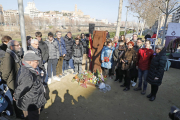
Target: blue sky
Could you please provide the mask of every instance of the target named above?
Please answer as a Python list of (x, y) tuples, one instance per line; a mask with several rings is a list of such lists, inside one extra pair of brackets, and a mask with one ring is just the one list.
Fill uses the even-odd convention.
[[(107, 19), (111, 22), (113, 22), (117, 21), (118, 9), (119, 4), (119, 0), (34, 0), (35, 4), (36, 4), (36, 8), (41, 11), (46, 11), (55, 10), (59, 11), (63, 10), (74, 11), (75, 7), (75, 4), (77, 4), (78, 9), (82, 10), (83, 11), (85, 15), (89, 15), (93, 18), (100, 19)], [(0, 4), (3, 6), (4, 10), (12, 9), (16, 9), (17, 11), (18, 7), (17, 0), (0, 0)], [(128, 0), (124, 0), (123, 2), (122, 17), (122, 21), (125, 21), (126, 17), (126, 10), (127, 10), (125, 6), (129, 5), (128, 4)], [(135, 13), (129, 12), (128, 17), (128, 21), (136, 21), (137, 23), (137, 18), (133, 17), (133, 14)], [(26, 7), (28, 2), (32, 2), (33, 0), (23, 0), (24, 4), (24, 7)]]

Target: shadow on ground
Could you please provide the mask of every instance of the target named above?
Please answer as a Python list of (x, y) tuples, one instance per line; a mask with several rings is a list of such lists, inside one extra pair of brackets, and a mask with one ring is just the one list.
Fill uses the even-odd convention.
[[(160, 87), (157, 96), (156, 100), (154, 102), (150, 102), (146, 97), (140, 94), (140, 90), (139, 92), (134, 91), (132, 87), (129, 92), (122, 92), (123, 88), (120, 88), (120, 83), (114, 81), (109, 79), (105, 82), (110, 85), (112, 89), (106, 93), (101, 92), (97, 89), (89, 85), (87, 89), (80, 86), (76, 82), (72, 83), (71, 80), (72, 76), (68, 76), (64, 79), (59, 82), (49, 85), (49, 98), (45, 107), (40, 116), (40, 120), (99, 120), (169, 120), (168, 113), (172, 105), (177, 105), (175, 106), (180, 107), (180, 98), (179, 93), (180, 89), (179, 84), (180, 70), (176, 69), (171, 69), (167, 72), (165, 72), (163, 83)], [(148, 87), (146, 95), (150, 93), (150, 84)]]

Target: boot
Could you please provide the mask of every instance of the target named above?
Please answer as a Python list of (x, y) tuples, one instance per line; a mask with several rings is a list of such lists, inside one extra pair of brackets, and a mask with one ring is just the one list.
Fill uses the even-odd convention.
[(148, 96), (147, 94), (147, 98), (151, 98), (152, 96), (151, 92)]
[(156, 97), (154, 96), (153, 96), (148, 100), (150, 101), (154, 101)]

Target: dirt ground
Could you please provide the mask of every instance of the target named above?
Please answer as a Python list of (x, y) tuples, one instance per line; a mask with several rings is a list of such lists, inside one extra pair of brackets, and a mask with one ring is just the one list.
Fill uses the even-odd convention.
[[(165, 73), (162, 85), (161, 85), (157, 94), (156, 100), (152, 102), (147, 99), (146, 96), (150, 91), (150, 84), (148, 87), (146, 95), (141, 95), (139, 90), (138, 92), (133, 90), (133, 87), (131, 87), (131, 91), (123, 92), (123, 88), (120, 88), (120, 83), (109, 79), (105, 82), (111, 86), (111, 91), (106, 93), (100, 92), (97, 88), (90, 86), (87, 88), (80, 87), (77, 82), (71, 82), (73, 75), (69, 75), (64, 78), (59, 82), (55, 82), (49, 85), (47, 89), (48, 94), (47, 96), (48, 100), (45, 106), (45, 108), (42, 112), (40, 116), (40, 120), (170, 120), (168, 116), (169, 111), (171, 106), (174, 105), (180, 108), (180, 94), (179, 96), (180, 89), (179, 85), (180, 75), (180, 69), (171, 69)], [(16, 119), (6, 118), (5, 120), (14, 120)]]
[(179, 85), (180, 75), (179, 76), (180, 70), (171, 68), (168, 72), (165, 72), (163, 83), (160, 87), (155, 101), (151, 102), (145, 97), (150, 91), (150, 84), (148, 87), (146, 95), (141, 95), (139, 90), (138, 93), (131, 88), (131, 90), (123, 93), (123, 88), (120, 88), (120, 83), (110, 79), (106, 81), (106, 84), (110, 84), (112, 90), (106, 93), (101, 92), (96, 88), (89, 85), (87, 89), (80, 86), (75, 82), (72, 83), (71, 80), (73, 75), (70, 75), (63, 79), (59, 82), (52, 83), (49, 87), (49, 98), (46, 105), (43, 111), (40, 116), (40, 120), (169, 120), (168, 114), (172, 105), (174, 105), (180, 108), (180, 98), (179, 93), (180, 89)]

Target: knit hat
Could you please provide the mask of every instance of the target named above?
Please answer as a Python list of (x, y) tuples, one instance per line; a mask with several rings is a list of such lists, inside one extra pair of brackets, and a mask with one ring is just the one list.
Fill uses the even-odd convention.
[(30, 50), (29, 49), (26, 53), (25, 51), (24, 57), (24, 61), (28, 61), (41, 60), (41, 58), (37, 55), (36, 54), (34, 51)]

